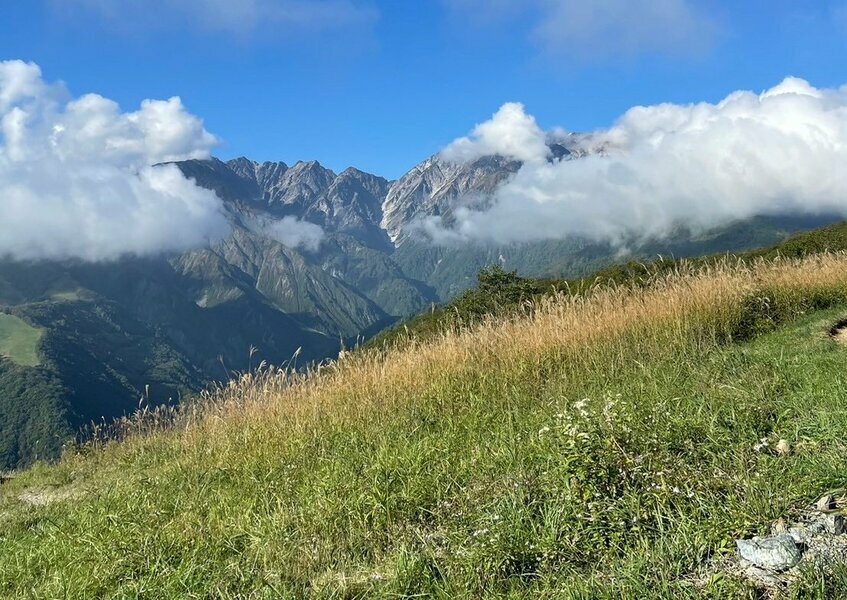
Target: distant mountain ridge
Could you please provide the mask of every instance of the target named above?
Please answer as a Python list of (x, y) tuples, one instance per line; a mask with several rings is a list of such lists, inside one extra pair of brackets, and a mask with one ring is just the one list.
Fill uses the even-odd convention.
[[(493, 262), (527, 276), (580, 276), (620, 259), (620, 249), (575, 238), (524, 244), (437, 246), (414, 233), (419, 220), (438, 215), (447, 223), (458, 205), (484, 205), (498, 186), (517, 172), (522, 163), (492, 155), (463, 164), (452, 163), (435, 154), (395, 181), (352, 168), (336, 173), (315, 161), (294, 163), (207, 159), (176, 162), (184, 174), (220, 196), (232, 228), (228, 236), (205, 247), (174, 255), (124, 259), (110, 263), (0, 261), (0, 309), (42, 332), (37, 350), (41, 364), (32, 367), (0, 356), (0, 469), (27, 464), (37, 457), (55, 457), (64, 441), (84, 423), (127, 415), (143, 403), (174, 402), (262, 361), (277, 365), (297, 355), (300, 363), (335, 356), (342, 344), (351, 345), (430, 305), (447, 300), (474, 284), (477, 271)], [(633, 248), (628, 257), (639, 258), (665, 252), (680, 256), (747, 249), (776, 243), (790, 233), (835, 220), (786, 217), (782, 219), (754, 219), (695, 236), (687, 232)], [(287, 245), (262, 225), (290, 217), (322, 228), (320, 244)], [(580, 138), (566, 137), (550, 142), (551, 160), (577, 160), (587, 153)]]

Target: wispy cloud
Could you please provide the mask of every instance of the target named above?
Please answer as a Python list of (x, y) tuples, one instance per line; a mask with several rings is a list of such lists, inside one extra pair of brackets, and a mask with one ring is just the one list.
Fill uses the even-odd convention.
[(832, 7), (831, 12), (831, 17), (832, 21), (842, 32), (847, 33), (847, 2), (842, 2)]
[[(436, 217), (421, 225), (437, 241), (521, 242), (574, 236), (614, 243), (664, 236), (682, 227), (697, 231), (756, 216), (836, 214), (847, 215), (847, 180), (843, 175), (843, 165), (847, 163), (847, 87), (821, 90), (798, 78), (790, 78), (762, 93), (736, 91), (720, 102), (685, 105), (665, 104), (632, 108), (610, 128), (583, 138), (584, 142), (606, 151), (574, 160), (555, 161), (537, 150), (549, 134), (539, 131), (527, 138), (529, 118), (518, 105), (509, 105), (444, 152), (445, 157), (466, 162), (493, 150), (507, 157), (524, 161), (521, 169), (495, 192), (484, 210), (458, 206), (449, 225)], [(499, 143), (490, 136), (497, 135), (509, 143)], [(524, 140), (516, 149), (513, 140)]]
[(277, 220), (270, 219), (257, 221), (257, 231), (291, 248), (301, 248), (313, 252), (318, 250), (325, 236), (323, 228), (316, 224), (291, 216), (287, 216)]
[(632, 59), (645, 55), (663, 55), (673, 57), (688, 57), (704, 53), (712, 47), (719, 30), (717, 20), (696, 0), (447, 0), (443, 0), (451, 10), (460, 12), (464, 18), (479, 23), (490, 23), (499, 17), (510, 22), (517, 17), (523, 17), (532, 23), (531, 39), (548, 55), (573, 62), (588, 63), (606, 60)]
[(272, 28), (275, 35), (284, 35), (297, 31), (319, 31), (362, 26), (371, 26), (379, 16), (373, 4), (364, 0), (53, 0), (56, 6), (67, 9), (88, 11), (124, 28), (160, 28), (176, 24), (182, 27), (192, 27), (208, 32), (219, 32), (247, 35), (263, 28)]

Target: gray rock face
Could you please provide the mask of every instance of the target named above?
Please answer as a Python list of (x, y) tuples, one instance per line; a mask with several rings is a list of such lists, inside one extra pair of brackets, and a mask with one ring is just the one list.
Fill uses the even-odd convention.
[(332, 170), (322, 167), (318, 161), (299, 162), (290, 167), (280, 162), (257, 163), (245, 158), (238, 158), (225, 163), (234, 176), (253, 186), (249, 198), (240, 198), (245, 204), (278, 217), (291, 215), (319, 225), (331, 231), (350, 234), (374, 247), (386, 247), (389, 239), (379, 225), (382, 219), (382, 203), (389, 189), (388, 180), (350, 167), (337, 176)]
[(382, 206), (383, 215), (380, 225), (395, 244), (402, 241), (405, 227), (420, 217), (429, 216), (447, 216), (461, 197), (470, 202), (483, 198), (495, 190), (497, 186), (517, 171), (522, 163), (496, 156), (482, 158), (464, 165), (447, 162), (435, 154), (417, 166), (394, 183), (388, 191)]
[(801, 560), (801, 553), (793, 537), (789, 533), (767, 538), (755, 538), (748, 540), (737, 540), (736, 544), (741, 557), (758, 567), (777, 571), (781, 571), (791, 568)]
[(809, 508), (798, 522), (789, 523), (781, 517), (772, 526), (773, 535), (766, 537), (736, 541), (739, 556), (737, 560), (718, 560), (713, 563), (716, 572), (723, 572), (742, 577), (768, 593), (765, 597), (782, 597), (791, 584), (797, 581), (806, 569), (822, 569), (826, 572), (833, 567), (847, 565), (847, 524), (841, 512), (845, 505), (845, 498), (836, 499), (831, 496), (825, 496), (826, 501)]
[(387, 247), (390, 243), (385, 233), (379, 226), (382, 216), (382, 202), (388, 190), (389, 184), (384, 178), (369, 174), (350, 167), (333, 179), (329, 186), (303, 212), (302, 218), (328, 227), (334, 231), (352, 235), (374, 247)]

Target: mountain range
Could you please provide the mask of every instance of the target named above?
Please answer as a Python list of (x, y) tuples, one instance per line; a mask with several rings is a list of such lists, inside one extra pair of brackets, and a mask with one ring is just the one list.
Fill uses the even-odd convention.
[[(464, 164), (450, 163), (435, 155), (424, 161), (394, 182), (353, 168), (337, 173), (316, 162), (256, 162), (246, 158), (193, 160), (175, 163), (187, 177), (219, 194), (231, 226), (231, 234), (207, 247), (178, 254), (95, 263), (75, 261), (27, 262), (0, 260), (0, 468), (13, 468), (59, 454), (62, 444), (87, 423), (121, 417), (141, 405), (174, 402), (262, 361), (277, 365), (296, 356), (300, 363), (336, 356), (341, 346), (353, 344), (435, 303), (441, 303), (473, 285), (477, 271), (493, 263), (529, 276), (580, 276), (625, 257), (641, 259), (663, 253), (685, 256), (747, 249), (775, 243), (791, 233), (823, 224), (835, 218), (758, 218), (696, 235), (682, 229), (672, 237), (636, 244), (623, 256), (619, 248), (578, 238), (509, 245), (435, 245), (417, 233), (417, 224), (426, 217), (439, 216), (449, 223), (451, 212), (461, 204), (486, 202), (492, 191), (520, 168), (519, 162), (492, 155)], [(550, 143), (554, 160), (578, 160), (583, 153), (563, 140)], [(295, 239), (277, 226), (287, 223), (300, 230)]]

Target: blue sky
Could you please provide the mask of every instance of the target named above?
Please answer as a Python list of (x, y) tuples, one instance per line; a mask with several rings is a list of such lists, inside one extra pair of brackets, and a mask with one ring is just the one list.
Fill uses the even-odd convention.
[(574, 132), (606, 127), (632, 105), (716, 101), (737, 89), (760, 91), (779, 83), (787, 74), (802, 77), (818, 87), (838, 87), (847, 81), (847, 2), (798, 0), (598, 0), (589, 3), (570, 0), (240, 0), (29, 0), (0, 0), (0, 58), (38, 62), (47, 81), (63, 80), (75, 96), (92, 91), (118, 101), (124, 110), (135, 110), (143, 99), (180, 96), (190, 112), (204, 118), (206, 128), (222, 140), (214, 154), (226, 158), (243, 155), (260, 160), (316, 159), (338, 171), (350, 165), (393, 178), (486, 119), (506, 101), (522, 101), (543, 127), (561, 126)]

